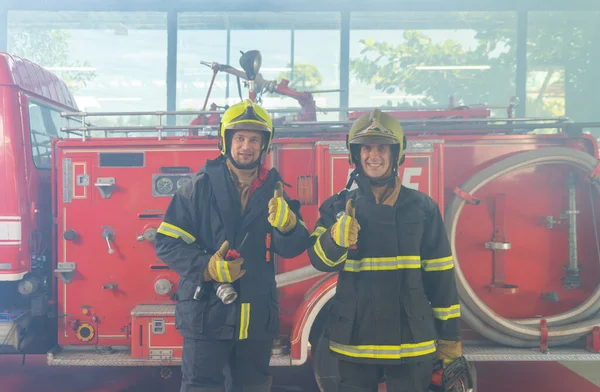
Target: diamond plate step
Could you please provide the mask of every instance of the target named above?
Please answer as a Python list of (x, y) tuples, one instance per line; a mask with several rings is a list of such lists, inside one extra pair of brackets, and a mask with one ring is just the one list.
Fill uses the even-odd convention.
[[(129, 366), (180, 366), (181, 362), (180, 359), (137, 359), (131, 358), (130, 350), (126, 347), (113, 347), (111, 352), (102, 352), (92, 347), (68, 347), (62, 348), (58, 347), (47, 353), (47, 362), (49, 366), (93, 366), (97, 367), (102, 366), (122, 367)], [(289, 355), (272, 355), (270, 363), (271, 366), (291, 366), (291, 359)]]
[[(47, 361), (49, 366), (180, 366), (180, 359), (132, 359), (128, 347), (113, 347), (112, 352), (101, 352), (92, 347), (69, 347), (67, 348), (57, 348), (47, 353)], [(473, 346), (465, 345), (462, 350), (464, 355), (470, 362), (495, 361), (600, 361), (600, 354), (592, 353), (580, 348), (561, 347), (552, 349), (546, 354), (542, 353), (536, 348), (515, 348), (495, 346)], [(270, 366), (291, 366), (291, 359), (289, 355), (273, 355), (270, 362)]]
[(102, 352), (97, 350), (93, 347), (69, 347), (67, 348), (55, 348), (47, 354), (47, 363), (51, 366), (152, 366), (176, 366), (180, 365), (180, 361), (176, 359), (167, 360), (163, 359), (152, 360), (148, 359), (135, 359), (131, 357), (129, 348), (113, 347), (113, 350), (109, 352)]
[(468, 360), (473, 362), (488, 361), (600, 361), (600, 354), (587, 351), (582, 348), (563, 347), (551, 348), (547, 354), (540, 352), (539, 348), (518, 348), (495, 346), (473, 346), (465, 345), (463, 348), (463, 354)]

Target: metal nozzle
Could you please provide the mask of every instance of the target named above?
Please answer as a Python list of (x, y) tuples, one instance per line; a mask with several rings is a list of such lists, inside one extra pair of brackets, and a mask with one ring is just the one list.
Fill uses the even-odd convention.
[(216, 295), (223, 303), (227, 305), (232, 303), (236, 300), (238, 295), (237, 293), (231, 284), (219, 284), (216, 289)]

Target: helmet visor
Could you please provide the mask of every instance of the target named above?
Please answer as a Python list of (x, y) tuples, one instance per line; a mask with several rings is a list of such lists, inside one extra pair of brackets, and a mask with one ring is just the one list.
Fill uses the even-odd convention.
[(396, 138), (384, 136), (376, 135), (365, 135), (363, 136), (359, 136), (354, 138), (350, 143), (351, 144), (375, 145), (386, 144), (391, 145), (396, 144), (400, 144)]
[(226, 126), (226, 130), (241, 130), (260, 131), (264, 132), (271, 133), (271, 129), (269, 128), (267, 124), (260, 122), (252, 120), (242, 120), (240, 121), (231, 123)]

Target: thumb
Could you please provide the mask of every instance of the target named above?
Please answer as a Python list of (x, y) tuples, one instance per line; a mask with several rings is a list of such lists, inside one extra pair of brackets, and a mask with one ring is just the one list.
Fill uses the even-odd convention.
[(229, 244), (227, 240), (225, 240), (221, 246), (218, 252), (221, 257), (224, 257), (227, 252), (229, 248)]
[(284, 197), (283, 196), (283, 185), (281, 181), (277, 182), (274, 193), (274, 198)]
[(345, 211), (346, 215), (350, 216), (351, 218), (355, 218), (355, 207), (353, 206), (352, 199), (349, 199), (347, 202)]

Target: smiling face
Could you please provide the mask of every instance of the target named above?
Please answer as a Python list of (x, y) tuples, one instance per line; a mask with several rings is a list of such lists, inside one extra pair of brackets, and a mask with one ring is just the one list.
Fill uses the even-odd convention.
[(390, 173), (391, 152), (390, 145), (386, 144), (365, 144), (361, 146), (360, 155), (361, 163), (364, 173), (369, 177), (374, 179), (382, 177)]
[(235, 162), (240, 166), (251, 165), (259, 158), (263, 141), (262, 138), (262, 133), (258, 131), (240, 130), (233, 133), (231, 144), (231, 155)]

